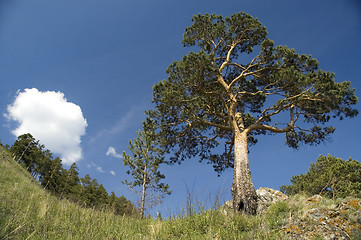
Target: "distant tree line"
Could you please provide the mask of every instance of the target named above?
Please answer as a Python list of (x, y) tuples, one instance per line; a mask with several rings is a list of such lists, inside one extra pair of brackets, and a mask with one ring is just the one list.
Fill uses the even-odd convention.
[(28, 171), (39, 183), (42, 186), (53, 194), (61, 198), (66, 198), (83, 206), (100, 210), (110, 210), (119, 215), (133, 215), (136, 211), (135, 206), (123, 196), (117, 197), (114, 192), (109, 195), (103, 185), (98, 183), (96, 179), (92, 179), (88, 174), (83, 178), (79, 177), (78, 169), (76, 163), (73, 163), (68, 170), (62, 167), (62, 161), (59, 157), (53, 158), (52, 153), (37, 141), (30, 133), (19, 136), (9, 150), (13, 155), (14, 160), (16, 161)]

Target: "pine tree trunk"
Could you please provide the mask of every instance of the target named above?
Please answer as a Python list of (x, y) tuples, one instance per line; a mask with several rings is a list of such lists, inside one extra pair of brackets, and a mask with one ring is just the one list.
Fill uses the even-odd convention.
[(142, 192), (141, 201), (141, 207), (140, 212), (141, 218), (144, 218), (145, 204), (145, 200), (146, 186), (146, 182), (147, 170), (147, 166), (145, 165), (143, 176)]
[(45, 189), (46, 189), (50, 182), (50, 181), (52, 178), (55, 171), (53, 170), (44, 188)]
[(251, 177), (250, 168), (249, 170), (248, 150), (247, 135), (245, 132), (241, 132), (238, 128), (235, 132), (234, 149), (235, 156), (234, 161), (234, 170), (233, 181), (231, 190), (233, 199), (233, 207), (235, 212), (244, 212), (252, 215), (256, 214), (257, 206), (257, 196)]

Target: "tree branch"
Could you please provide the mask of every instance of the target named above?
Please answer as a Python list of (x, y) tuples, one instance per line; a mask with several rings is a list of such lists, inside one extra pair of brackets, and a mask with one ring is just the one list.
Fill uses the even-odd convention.
[[(225, 152), (227, 152), (227, 164), (230, 165), (230, 159), (232, 152), (234, 144), (234, 137), (233, 135), (232, 140), (231, 142), (226, 142), (225, 145)], [(227, 144), (231, 145), (229, 147), (228, 153), (227, 150)]]
[(222, 64), (219, 69), (219, 72), (222, 73), (224, 69), (228, 64), (230, 62), (230, 58), (233, 51), (237, 45), (238, 44), (234, 43), (230, 46), (230, 50), (229, 48), (226, 59)]
[(282, 128), (277, 128), (272, 126), (266, 125), (252, 124), (254, 125), (249, 126), (246, 130), (249, 132), (255, 130), (267, 130), (276, 133), (282, 133), (287, 132), (293, 129), (294, 127), (291, 125), (286, 126), (288, 127)]
[(211, 122), (207, 120), (200, 118), (195, 115), (194, 116), (195, 120), (196, 119), (195, 123), (197, 124), (200, 123), (205, 124), (209, 126), (215, 127), (220, 129), (229, 131), (233, 129), (229, 126), (227, 126)]
[[(238, 76), (234, 79), (232, 81), (229, 85), (229, 87), (232, 87), (237, 81), (243, 77), (247, 77), (245, 76), (250, 75), (254, 73), (252, 72), (248, 74), (245, 74), (250, 68), (259, 65), (257, 64), (253, 64), (260, 55), (258, 55), (254, 58), (253, 58), (249, 65), (246, 68), (242, 66), (241, 68), (243, 69), (243, 70), (239, 76)], [(242, 65), (236, 64), (234, 64), (240, 66)]]
[[(264, 120), (266, 118), (268, 118), (279, 113), (283, 110), (294, 105), (294, 103), (295, 102), (291, 101), (305, 94), (310, 91), (313, 87), (313, 84), (311, 87), (304, 91), (296, 95), (286, 98), (282, 99), (277, 105), (266, 109), (262, 112), (262, 116), (256, 121), (256, 124), (258, 124)], [(275, 111), (269, 114), (267, 114), (268, 111), (272, 111), (270, 110), (275, 110)], [(289, 102), (288, 104), (284, 105), (283, 106), (284, 102)], [(298, 120), (298, 117), (297, 118)]]

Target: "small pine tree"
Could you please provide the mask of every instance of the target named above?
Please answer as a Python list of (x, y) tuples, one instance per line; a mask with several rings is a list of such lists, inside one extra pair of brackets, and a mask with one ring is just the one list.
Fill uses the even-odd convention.
[(43, 150), (44, 146), (39, 143), (29, 132), (28, 134), (26, 134), (20, 135), (13, 145), (10, 149), (13, 155), (14, 159), (15, 160), (23, 166), (27, 171), (31, 172), (34, 177), (38, 174), (39, 167), (38, 169), (39, 161), (42, 160)]
[(118, 198), (113, 191), (112, 193), (111, 191), (111, 195), (108, 196), (108, 204), (109, 208), (113, 211), (114, 214), (119, 215), (131, 215), (135, 212), (135, 208), (133, 204), (123, 196), (122, 196)]
[(59, 194), (61, 195), (67, 188), (67, 186), (65, 182), (64, 170), (62, 166), (61, 159), (57, 157), (58, 158), (56, 158), (52, 160), (48, 157), (42, 166), (42, 173), (40, 179), (41, 183), (44, 187), (46, 189), (54, 193)]
[[(135, 138), (134, 141), (129, 140), (130, 145), (128, 148), (131, 152), (133, 156), (127, 155), (125, 151), (123, 153), (123, 164), (131, 169), (127, 170), (127, 174), (131, 175), (134, 180), (130, 181), (125, 180), (121, 183), (128, 185), (131, 190), (139, 194), (141, 198), (140, 205), (140, 214), (143, 219), (146, 206), (151, 207), (159, 204), (165, 195), (171, 193), (168, 185), (159, 182), (166, 177), (159, 172), (159, 166), (164, 162), (163, 152), (156, 144), (156, 136), (155, 132), (156, 127), (155, 122), (148, 118), (143, 124), (143, 131), (139, 130), (137, 133), (138, 137)], [(140, 191), (136, 191), (136, 187), (141, 187)]]
[(342, 159), (330, 155), (326, 156), (320, 155), (316, 162), (316, 163), (310, 165), (309, 171), (305, 174), (294, 176), (291, 178), (292, 185), (284, 185), (280, 187), (281, 191), (289, 195), (297, 194), (302, 192), (308, 194), (320, 194), (332, 198), (352, 196), (355, 197), (361, 197), (361, 163), (355, 160), (350, 159), (346, 161)]
[(65, 193), (69, 198), (70, 196), (75, 200), (78, 198), (80, 198), (81, 188), (79, 175), (78, 170), (76, 163), (73, 163), (69, 169), (69, 170), (66, 171), (66, 182), (67, 188)]

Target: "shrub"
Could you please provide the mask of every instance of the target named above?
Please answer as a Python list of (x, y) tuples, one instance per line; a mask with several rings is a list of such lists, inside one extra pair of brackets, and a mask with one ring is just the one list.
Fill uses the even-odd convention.
[(306, 174), (302, 174), (297, 176), (293, 176), (291, 180), (292, 185), (284, 185), (280, 187), (281, 191), (288, 195), (293, 195), (299, 193), (304, 193), (313, 195), (316, 194), (321, 194), (325, 196), (334, 198), (351, 196), (356, 197), (361, 197), (361, 163), (355, 160), (350, 159), (345, 161), (343, 159), (328, 155), (329, 156), (324, 156), (320, 155), (316, 162), (310, 166), (309, 170)]

